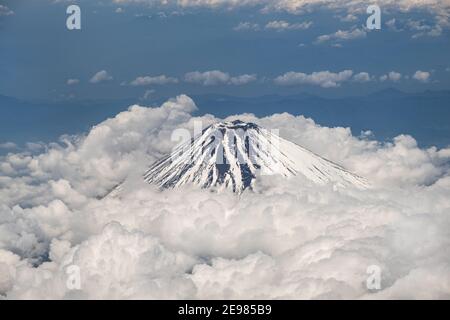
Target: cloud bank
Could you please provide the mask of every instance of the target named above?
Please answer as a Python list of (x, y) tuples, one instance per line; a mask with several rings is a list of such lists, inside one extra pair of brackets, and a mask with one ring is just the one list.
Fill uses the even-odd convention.
[[(329, 128), (318, 125), (311, 119), (284, 113), (262, 118), (249, 114), (230, 117), (255, 122), (264, 127), (278, 129), (281, 135), (369, 179), (374, 185), (370, 190), (339, 189), (315, 185), (299, 177), (286, 180), (275, 176), (260, 177), (253, 191), (246, 192), (240, 197), (230, 193), (216, 193), (190, 188), (162, 191), (140, 182), (139, 178), (146, 166), (171, 150), (176, 142), (170, 139), (175, 128), (193, 129), (195, 121), (201, 121), (205, 126), (218, 120), (210, 115), (194, 118), (195, 104), (188, 96), (180, 96), (156, 107), (131, 106), (128, 110), (95, 126), (84, 136), (62, 137), (60, 142), (46, 145), (38, 151), (12, 152), (0, 158), (0, 295), (10, 299), (37, 298), (105, 299), (136, 298), (140, 299), (217, 298), (285, 298), (308, 299), (347, 298), (369, 299), (388, 298), (450, 298), (450, 202), (449, 149), (420, 149), (413, 137), (402, 135), (385, 143), (370, 139), (366, 133), (356, 138), (348, 128)], [(376, 265), (381, 269), (381, 291), (369, 292), (366, 287), (367, 266)], [(102, 197), (131, 174), (135, 183), (118, 197)], [(79, 270), (79, 287), (73, 288), (69, 281), (73, 271)]]
[[(432, 22), (425, 24), (420, 21), (414, 21), (406, 22), (404, 28), (414, 32), (411, 38), (430, 37), (438, 37), (450, 28), (450, 0), (381, 0), (375, 1), (355, 0), (351, 1), (347, 0), (111, 0), (115, 5), (140, 5), (160, 8), (166, 8), (174, 10), (200, 8), (232, 10), (243, 8), (252, 8), (264, 14), (282, 12), (294, 15), (300, 15), (324, 9), (334, 11), (343, 22), (352, 22), (358, 20), (358, 15), (366, 15), (366, 9), (371, 4), (377, 4), (385, 13), (400, 12), (415, 12), (420, 11), (427, 14)], [(332, 39), (339, 41), (366, 37), (365, 30), (340, 30), (335, 34), (324, 35), (317, 39), (318, 43)], [(258, 24), (244, 22), (234, 28), (236, 30), (262, 30)], [(391, 19), (386, 25), (392, 30), (401, 31), (396, 26), (396, 21)], [(289, 30), (286, 23), (275, 30)], [(298, 24), (297, 29), (307, 29), (309, 25)]]
[[(263, 11), (285, 11), (293, 13), (299, 13), (317, 7), (326, 7), (334, 9), (347, 9), (350, 11), (356, 11), (367, 8), (368, 1), (360, 0), (351, 1), (345, 0), (111, 0), (116, 4), (138, 4), (168, 6), (191, 7), (197, 7), (216, 8), (223, 7), (228, 8), (251, 7), (262, 7)], [(450, 9), (450, 1), (446, 0), (380, 0), (375, 2), (381, 6), (406, 10), (421, 9), (423, 8), (440, 12)]]

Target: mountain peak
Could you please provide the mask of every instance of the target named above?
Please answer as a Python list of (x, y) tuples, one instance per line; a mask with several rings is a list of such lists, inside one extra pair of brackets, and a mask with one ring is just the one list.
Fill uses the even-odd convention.
[(228, 122), (221, 122), (214, 124), (203, 130), (201, 134), (151, 166), (144, 176), (145, 181), (163, 188), (173, 188), (188, 184), (198, 185), (202, 188), (230, 189), (234, 192), (240, 193), (247, 189), (251, 189), (258, 175), (280, 175), (286, 177), (301, 175), (318, 184), (332, 183), (341, 186), (349, 186), (366, 187), (367, 183), (361, 178), (349, 172), (337, 165), (323, 158), (296, 144), (281, 138), (275, 133), (261, 127), (254, 123), (235, 120)]
[(254, 123), (248, 122), (244, 122), (240, 120), (233, 120), (235, 121), (220, 122), (213, 124), (211, 127), (215, 129), (223, 129), (238, 130), (240, 129), (246, 131), (250, 129), (259, 129), (259, 126)]

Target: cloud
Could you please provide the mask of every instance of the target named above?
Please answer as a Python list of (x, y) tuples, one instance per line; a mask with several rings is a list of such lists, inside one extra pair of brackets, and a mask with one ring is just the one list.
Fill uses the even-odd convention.
[(315, 44), (319, 44), (331, 41), (347, 41), (357, 39), (366, 38), (367, 34), (363, 29), (362, 29), (354, 28), (356, 29), (348, 30), (339, 30), (332, 34), (322, 35), (316, 38)]
[(339, 19), (344, 22), (353, 22), (357, 20), (358, 20), (358, 18), (355, 14), (349, 13), (348, 14), (344, 16), (340, 16)]
[(259, 31), (260, 29), (260, 28), (259, 24), (255, 23), (247, 22), (240, 22), (238, 25), (233, 28), (233, 30), (238, 31)]
[[(357, 21), (357, 15), (365, 14), (368, 4), (366, 0), (356, 0), (352, 1), (344, 0), (337, 0), (333, 1), (327, 0), (244, 0), (240, 1), (234, 0), (111, 0), (114, 4), (121, 5), (125, 5), (130, 4), (148, 6), (164, 9), (171, 9), (179, 12), (185, 9), (198, 8), (202, 8), (230, 10), (242, 8), (250, 8), (263, 14), (283, 12), (296, 15), (300, 15), (305, 13), (318, 12), (325, 9), (335, 12), (335, 16), (339, 17), (341, 21), (348, 22)], [(418, 12), (427, 16), (427, 18), (434, 20), (434, 24), (429, 24), (430, 29), (414, 33), (413, 38), (425, 36), (431, 36), (435, 37), (444, 34), (444, 30), (448, 30), (450, 26), (450, 2), (447, 0), (427, 0), (423, 1), (419, 0), (403, 0), (399, 1), (389, 0), (378, 0), (377, 4), (382, 8), (384, 12), (393, 13)], [(260, 30), (260, 25), (248, 23), (244, 23), (234, 28), (238, 30)], [(398, 29), (395, 25), (395, 21), (390, 20), (388, 26), (391, 30), (402, 31), (403, 27)]]
[(224, 84), (228, 83), (230, 79), (230, 75), (221, 71), (217, 70), (201, 72), (196, 71), (194, 72), (190, 72), (185, 75), (185, 81), (191, 83), (196, 83), (201, 84), (207, 86), (215, 85)]
[(397, 32), (403, 31), (401, 30), (403, 29), (399, 29), (397, 26), (397, 22), (396, 18), (393, 18), (389, 20), (386, 23), (386, 24), (390, 30)]
[(422, 15), (422, 19), (418, 20), (410, 19), (398, 19), (394, 18), (386, 22), (387, 27), (391, 30), (395, 32), (399, 32), (406, 31), (412, 32), (411, 39), (417, 39), (423, 37), (438, 37), (442, 35), (445, 29), (448, 29), (450, 25), (450, 21), (448, 19), (449, 15), (445, 10), (441, 10), (431, 17), (426, 15)]
[[(291, 14), (300, 15), (306, 12), (314, 12), (326, 9), (336, 12), (341, 21), (348, 22), (357, 21), (357, 15), (365, 14), (368, 5), (367, 1), (361, 0), (347, 1), (349, 0), (338, 0), (334, 1), (326, 0), (245, 0), (241, 1), (231, 0), (111, 0), (116, 4), (138, 4), (156, 7), (183, 9), (196, 8), (224, 9), (226, 10), (242, 8), (252, 8), (264, 14), (278, 12), (286, 12)], [(426, 15), (435, 21), (427, 25), (428, 29), (413, 33), (413, 38), (428, 36), (436, 37), (442, 35), (450, 26), (450, 2), (447, 0), (443, 1), (439, 0), (403, 0), (399, 1), (387, 0), (380, 0), (376, 2), (383, 10), (390, 13), (419, 12)], [(246, 22), (234, 28), (237, 30), (260, 30), (260, 25)], [(395, 31), (402, 31), (405, 29), (413, 30), (405, 25), (403, 28), (397, 28), (396, 23), (396, 19), (390, 19), (387, 24), (388, 28)], [(364, 37), (361, 29), (359, 37)]]
[(66, 83), (68, 84), (66, 85), (74, 85), (79, 84), (80, 80), (79, 82), (79, 79), (68, 79)]
[[(267, 23), (264, 28), (267, 30), (272, 30), (280, 32), (284, 31), (293, 30), (305, 30), (310, 28), (313, 23), (310, 21), (299, 23), (290, 23), (286, 21), (282, 20), (275, 20)], [(260, 25), (257, 23), (245, 22), (241, 22), (232, 29), (238, 31), (260, 31), (261, 29)]]
[[(193, 100), (183, 95), (152, 108), (134, 105), (127, 110), (97, 125), (84, 135), (46, 145), (40, 153), (10, 153), (0, 158), (0, 296), (11, 299), (340, 299), (444, 299), (450, 296), (450, 280), (448, 195), (450, 191), (450, 149), (421, 149), (411, 136), (401, 135), (387, 143), (353, 136), (349, 128), (320, 126), (310, 119), (285, 113), (261, 118), (248, 114), (230, 117), (254, 122), (269, 129), (280, 129), (280, 135), (369, 179), (374, 185), (370, 190), (342, 189), (311, 183), (300, 177), (289, 179), (274, 176), (258, 178), (254, 189), (238, 197), (229, 192), (218, 193), (191, 188), (160, 191), (138, 179), (147, 166), (171, 150), (177, 142), (170, 139), (174, 129), (183, 128), (192, 132), (197, 120), (205, 126), (219, 120), (210, 115), (194, 117), (196, 106)], [(381, 268), (381, 290), (371, 293), (366, 289), (367, 269), (372, 264)], [(116, 197), (101, 197), (127, 177), (136, 183)], [(69, 276), (80, 270), (80, 288), (76, 290), (67, 285)]]
[(243, 85), (248, 84), (257, 80), (257, 76), (255, 75), (245, 74), (236, 76), (232, 76), (228, 73), (223, 72), (218, 70), (211, 70), (213, 71), (200, 72), (198, 71), (186, 73), (185, 77), (185, 81), (189, 83), (201, 84), (205, 86), (224, 85)]
[(356, 82), (360, 82), (362, 83), (371, 81), (371, 78), (369, 73), (365, 72), (361, 72), (353, 76), (353, 78)]
[(96, 84), (99, 83), (113, 80), (113, 77), (105, 70), (103, 70), (98, 72), (90, 79), (90, 83)]
[(307, 74), (299, 72), (288, 72), (283, 75), (279, 76), (274, 80), (276, 84), (281, 85), (289, 86), (305, 84), (319, 86), (325, 88), (332, 88), (339, 87), (341, 83), (346, 82), (350, 80), (353, 74), (353, 70), (345, 70), (338, 73), (327, 71), (314, 72), (310, 74)]
[(177, 78), (169, 77), (165, 75), (161, 75), (159, 76), (142, 76), (138, 77), (130, 83), (130, 85), (135, 86), (140, 86), (157, 85), (161, 85), (173, 83), (178, 83), (178, 79)]
[(311, 21), (299, 23), (294, 23), (292, 24), (286, 21), (282, 20), (274, 20), (276, 21), (271, 21), (266, 24), (265, 28), (267, 29), (279, 31), (292, 30), (305, 30), (310, 28), (313, 23)]
[(429, 82), (431, 75), (429, 72), (422, 71), (418, 70), (418, 72), (417, 70), (413, 76), (413, 80), (414, 79), (420, 82), (425, 83)]
[(385, 81), (389, 80), (394, 82), (398, 82), (402, 78), (402, 74), (394, 71), (392, 71), (387, 74), (383, 75), (380, 77), (380, 81), (384, 82)]
[(230, 83), (234, 85), (243, 85), (248, 84), (257, 80), (257, 76), (253, 74), (254, 75), (244, 74), (246, 75), (242, 75), (230, 78)]
[(0, 149), (16, 149), (18, 147), (15, 143), (11, 142), (6, 142), (4, 143), (0, 143)]
[(148, 100), (152, 97), (155, 92), (155, 90), (151, 89), (147, 89), (149, 90), (146, 90), (141, 98), (141, 100)]
[(420, 20), (421, 21), (413, 20), (409, 19), (406, 24), (407, 29), (417, 32), (411, 37), (414, 39), (419, 38), (424, 36), (437, 37), (442, 35), (443, 29), (444, 26), (448, 26), (448, 23), (444, 23), (444, 25), (441, 25), (438, 23), (433, 26), (426, 24), (424, 21)]
[(14, 14), (14, 12), (7, 7), (8, 6), (2, 5), (0, 3), (0, 16), (9, 16)]
[[(116, 4), (138, 4), (158, 6), (177, 6), (183, 8), (199, 7), (212, 8), (222, 8), (231, 9), (243, 7), (253, 7), (260, 8), (262, 12), (277, 11), (285, 11), (291, 13), (298, 14), (306, 11), (310, 11), (315, 9), (328, 8), (336, 10), (346, 10), (350, 13), (365, 11), (367, 7), (367, 1), (361, 0), (350, 1), (344, 0), (337, 0), (335, 1), (325, 0), (244, 0), (240, 1), (232, 0), (111, 0)], [(450, 6), (449, 1), (433, 0), (422, 1), (416, 0), (404, 0), (400, 1), (384, 0), (380, 0), (376, 3), (382, 8), (406, 11), (417, 9), (431, 10), (442, 15)]]

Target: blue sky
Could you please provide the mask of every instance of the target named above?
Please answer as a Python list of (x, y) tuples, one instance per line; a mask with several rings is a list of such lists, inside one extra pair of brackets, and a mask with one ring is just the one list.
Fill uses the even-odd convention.
[[(419, 92), (427, 90), (445, 90), (450, 88), (449, 27), (450, 6), (448, 1), (428, 1), (425, 7), (421, 1), (407, 0), (395, 2), (387, 0), (378, 1), (382, 10), (382, 30), (370, 31), (365, 28), (368, 1), (354, 1), (351, 7), (348, 1), (337, 0), (332, 8), (326, 0), (225, 1), (170, 1), (166, 6), (155, 0), (52, 1), (48, 0), (30, 0), (25, 1), (1, 1), (0, 14), (0, 94), (28, 100), (64, 100), (138, 98), (143, 100), (176, 95), (180, 93), (193, 94), (217, 93), (238, 96), (259, 96), (269, 94), (291, 94), (306, 92), (327, 97), (362, 95), (392, 87), (409, 92)], [(82, 30), (69, 31), (66, 27), (66, 7), (75, 2), (82, 10)]]

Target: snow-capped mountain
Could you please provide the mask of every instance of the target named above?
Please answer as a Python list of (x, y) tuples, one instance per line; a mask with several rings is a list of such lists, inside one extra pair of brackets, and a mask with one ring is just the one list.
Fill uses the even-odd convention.
[(239, 193), (248, 188), (252, 188), (253, 183), (258, 175), (272, 175), (277, 174), (286, 177), (301, 175), (318, 184), (331, 184), (344, 187), (353, 186), (360, 188), (366, 188), (369, 184), (362, 178), (296, 144), (281, 138), (273, 132), (260, 127), (253, 123), (247, 123), (239, 121), (216, 123), (203, 130), (201, 134), (151, 166), (144, 176), (145, 181), (163, 188), (173, 188), (188, 184), (192, 184), (205, 188), (213, 187), (220, 188), (228, 188)]

